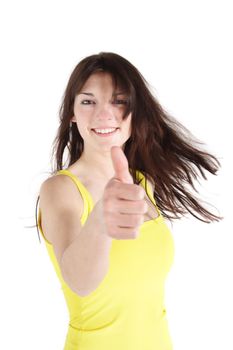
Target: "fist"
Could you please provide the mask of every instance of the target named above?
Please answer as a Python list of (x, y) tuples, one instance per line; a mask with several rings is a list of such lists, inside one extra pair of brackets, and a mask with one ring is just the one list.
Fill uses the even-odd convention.
[(105, 231), (106, 234), (115, 239), (135, 239), (139, 233), (139, 227), (144, 221), (144, 214), (148, 211), (148, 206), (144, 198), (145, 193), (142, 187), (133, 183), (133, 179), (129, 171), (128, 161), (122, 149), (116, 145), (111, 148), (111, 154), (115, 175), (107, 184), (104, 190), (102, 201), (102, 207)]

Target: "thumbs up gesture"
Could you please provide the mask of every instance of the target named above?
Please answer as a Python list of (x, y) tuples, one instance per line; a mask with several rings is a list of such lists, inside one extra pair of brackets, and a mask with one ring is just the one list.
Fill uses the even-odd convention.
[(105, 233), (111, 237), (117, 239), (135, 239), (138, 235), (140, 226), (144, 221), (144, 214), (148, 211), (148, 206), (144, 198), (144, 189), (140, 186), (133, 183), (133, 178), (129, 172), (128, 161), (122, 149), (116, 145), (111, 148), (111, 155), (115, 173), (114, 177), (108, 182), (104, 190), (102, 201), (102, 210), (105, 229)]

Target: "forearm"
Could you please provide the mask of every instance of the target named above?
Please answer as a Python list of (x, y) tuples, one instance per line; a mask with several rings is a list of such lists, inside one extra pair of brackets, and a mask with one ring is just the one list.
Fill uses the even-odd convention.
[(89, 216), (85, 224), (75, 239), (64, 252), (61, 262), (62, 271), (63, 277), (73, 291), (79, 295), (84, 296), (90, 293), (97, 288), (107, 273), (109, 265), (109, 254), (112, 238), (103, 232), (103, 224), (100, 210), (99, 201)]

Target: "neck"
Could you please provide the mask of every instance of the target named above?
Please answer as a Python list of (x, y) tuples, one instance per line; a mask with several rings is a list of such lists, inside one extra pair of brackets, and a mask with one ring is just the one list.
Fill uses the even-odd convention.
[(114, 168), (112, 162), (111, 153), (110, 151), (94, 152), (94, 150), (91, 151), (93, 152), (88, 152), (84, 150), (80, 158), (79, 159), (82, 163), (88, 173), (92, 176), (96, 178), (108, 181), (113, 177), (115, 173)]

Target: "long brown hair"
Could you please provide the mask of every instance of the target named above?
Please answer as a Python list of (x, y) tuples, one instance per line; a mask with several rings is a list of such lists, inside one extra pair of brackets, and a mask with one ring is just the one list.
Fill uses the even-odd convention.
[[(80, 61), (73, 71), (68, 82), (63, 98), (59, 113), (60, 125), (53, 146), (53, 173), (64, 168), (64, 164), (69, 166), (79, 159), (83, 151), (84, 145), (76, 124), (71, 122), (75, 97), (91, 74), (101, 71), (111, 73), (115, 87), (122, 86), (128, 95), (128, 101), (123, 118), (124, 119), (132, 112), (132, 129), (131, 136), (124, 145), (124, 151), (129, 163), (131, 174), (135, 183), (139, 183), (136, 177), (136, 170), (140, 171), (148, 180), (152, 181), (154, 188), (153, 196), (162, 215), (169, 220), (180, 218), (178, 214), (184, 215), (188, 212), (199, 220), (208, 223), (221, 220), (223, 218), (210, 212), (200, 204), (201, 200), (196, 198), (186, 187), (187, 183), (198, 193), (193, 184), (193, 179), (197, 180), (200, 175), (206, 180), (204, 169), (216, 176), (220, 163), (215, 156), (198, 147), (202, 143), (193, 136), (190, 131), (167, 112), (162, 107), (153, 94), (148, 83), (139, 71), (129, 61), (117, 54), (110, 52), (101, 52), (101, 53), (89, 56)], [(200, 218), (194, 213), (200, 214)]]

